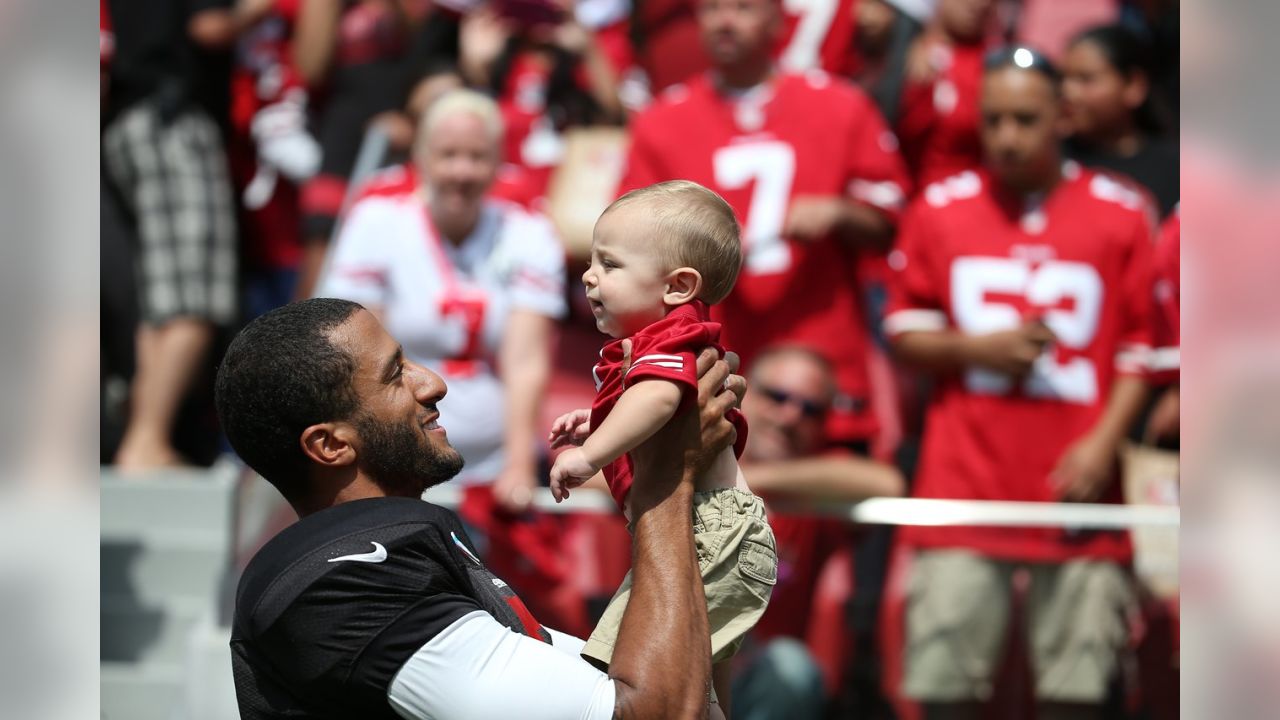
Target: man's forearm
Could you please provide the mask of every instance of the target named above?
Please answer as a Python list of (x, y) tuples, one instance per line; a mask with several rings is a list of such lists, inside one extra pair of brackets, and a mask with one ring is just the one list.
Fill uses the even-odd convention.
[(887, 251), (892, 244), (895, 229), (893, 223), (880, 211), (866, 204), (844, 199), (836, 228), (836, 234), (845, 244), (858, 249), (867, 249), (879, 252)]
[(512, 313), (499, 352), (499, 367), (503, 384), (506, 407), (506, 420), (504, 440), (508, 464), (518, 465), (529, 472), (531, 477), (536, 470), (536, 428), (539, 410), (551, 372), (551, 319), (527, 311), (519, 310)]
[(1112, 443), (1118, 444), (1126, 437), (1136, 421), (1145, 403), (1149, 388), (1144, 379), (1134, 376), (1121, 376), (1114, 383), (1102, 415), (1092, 428), (1091, 433)]
[(886, 464), (867, 459), (848, 457), (811, 457), (775, 462), (743, 464), (742, 470), (753, 492), (767, 496), (772, 499), (823, 500), (854, 502), (871, 497), (898, 497), (904, 493), (904, 481), (896, 469)]
[(954, 330), (941, 330), (937, 331), (911, 331), (900, 334), (890, 341), (894, 354), (905, 363), (922, 370), (941, 373), (961, 369), (969, 363), (969, 351), (970, 337)]
[[(692, 486), (687, 483), (667, 493), (656, 505), (643, 499), (653, 494), (638, 490), (632, 492), (633, 510), (636, 514), (632, 572), (633, 586), (614, 651), (609, 673), (617, 683), (616, 718), (677, 718), (700, 717), (706, 712), (710, 665), (710, 632), (691, 528)], [(669, 484), (669, 479), (646, 476), (640, 485)]]

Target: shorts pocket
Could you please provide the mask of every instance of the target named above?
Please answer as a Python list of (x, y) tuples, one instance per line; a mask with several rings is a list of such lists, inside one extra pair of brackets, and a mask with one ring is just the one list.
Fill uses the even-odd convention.
[(776, 551), (773, 547), (757, 541), (748, 540), (743, 543), (738, 556), (738, 563), (739, 569), (744, 575), (767, 585), (774, 586), (777, 581), (777, 558)]

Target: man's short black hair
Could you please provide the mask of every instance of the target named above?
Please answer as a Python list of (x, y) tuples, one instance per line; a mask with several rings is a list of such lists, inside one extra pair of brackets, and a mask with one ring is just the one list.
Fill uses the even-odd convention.
[(251, 467), (287, 496), (307, 475), (308, 462), (300, 447), (300, 435), (308, 425), (351, 418), (359, 405), (352, 381), (356, 368), (355, 358), (329, 340), (330, 333), (363, 307), (355, 302), (329, 298), (319, 298), (293, 303), (264, 314), (247, 325), (230, 344), (216, 375), (215, 400), (222, 427), (235, 451)]

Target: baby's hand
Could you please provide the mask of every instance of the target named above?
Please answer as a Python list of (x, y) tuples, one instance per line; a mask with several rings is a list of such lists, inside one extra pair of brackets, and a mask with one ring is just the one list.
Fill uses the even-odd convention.
[(562, 415), (554, 421), (548, 440), (553, 450), (566, 445), (581, 446), (590, 433), (589, 423), (590, 415), (590, 409), (578, 409)]
[(581, 486), (600, 469), (591, 464), (583, 450), (575, 447), (560, 454), (557, 458), (550, 472), (550, 488), (556, 501), (560, 502), (569, 497), (569, 490)]

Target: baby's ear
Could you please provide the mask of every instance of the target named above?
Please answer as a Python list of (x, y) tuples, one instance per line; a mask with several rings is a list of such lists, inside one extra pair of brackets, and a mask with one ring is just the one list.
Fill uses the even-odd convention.
[(663, 296), (664, 303), (669, 306), (676, 306), (684, 304), (696, 299), (702, 290), (703, 280), (700, 273), (691, 267), (680, 267), (669, 273), (666, 279), (667, 288)]

